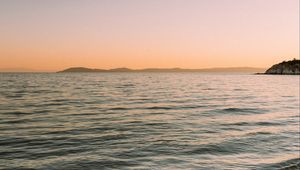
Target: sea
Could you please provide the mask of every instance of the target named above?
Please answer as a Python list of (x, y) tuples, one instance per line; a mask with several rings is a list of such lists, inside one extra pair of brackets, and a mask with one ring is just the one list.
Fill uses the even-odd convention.
[(300, 111), (299, 90), (300, 76), (286, 75), (257, 75), (250, 73), (188, 73), (184, 72), (168, 73), (128, 73), (0, 73), (0, 169), (13, 170), (69, 170), (128, 169), (168, 169), (172, 170), (181, 169), (227, 170), (266, 169), (300, 169)]

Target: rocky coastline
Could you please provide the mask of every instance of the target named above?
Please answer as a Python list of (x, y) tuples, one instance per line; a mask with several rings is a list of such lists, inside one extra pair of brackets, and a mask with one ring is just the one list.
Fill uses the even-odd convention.
[(295, 60), (285, 61), (284, 61), (280, 63), (274, 65), (268, 69), (266, 71), (264, 74), (268, 74), (285, 75), (300, 75), (300, 60), (294, 59)]

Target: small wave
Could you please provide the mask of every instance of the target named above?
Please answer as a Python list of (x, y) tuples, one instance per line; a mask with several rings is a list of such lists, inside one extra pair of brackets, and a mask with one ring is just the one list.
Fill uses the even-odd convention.
[(149, 107), (145, 109), (154, 110), (179, 110), (186, 109), (184, 110), (189, 109), (195, 109), (204, 107), (206, 106), (196, 105), (188, 105), (184, 106), (175, 106), (163, 107), (159, 106)]
[(269, 132), (259, 131), (261, 132), (252, 132), (245, 135), (249, 136), (262, 135), (269, 135), (273, 133)]
[(109, 110), (117, 110), (115, 111), (122, 110), (120, 111), (125, 110), (131, 110), (132, 108), (119, 107), (115, 107), (113, 108), (109, 108)]
[(159, 106), (143, 107), (119, 107), (111, 108), (108, 110), (174, 110), (191, 109), (195, 109), (204, 107), (205, 106), (200, 106), (197, 105), (193, 106)]
[(13, 98), (14, 99), (23, 98), (24, 95), (22, 94), (12, 94), (8, 95), (3, 95), (7, 98)]
[(14, 124), (23, 123), (27, 121), (22, 119), (20, 120), (14, 120), (2, 121), (0, 124)]
[(124, 84), (122, 85), (114, 87), (120, 89), (125, 88), (132, 88), (136, 86), (133, 84)]
[(259, 122), (255, 123), (256, 125), (265, 126), (272, 126), (281, 125), (281, 123), (273, 122)]
[(210, 144), (199, 146), (201, 147), (185, 152), (188, 154), (203, 154), (220, 155), (227, 155), (245, 152), (251, 152), (251, 147), (249, 147), (249, 144), (245, 143), (229, 141), (225, 142), (223, 142), (215, 144)]
[(300, 158), (294, 158), (296, 159), (292, 159), (277, 163), (273, 164), (271, 164), (264, 166), (261, 168), (260, 168), (261, 170), (265, 169), (269, 169), (271, 170), (275, 169), (282, 170), (299, 170), (300, 168)]
[(173, 107), (169, 107), (159, 106), (155, 106), (151, 107), (144, 108), (146, 109), (151, 110), (169, 110), (173, 109)]
[(31, 94), (47, 94), (54, 93), (58, 93), (61, 91), (55, 90), (33, 90), (28, 92)]
[(224, 108), (226, 109), (217, 110), (218, 112), (225, 113), (265, 113), (267, 110), (256, 108)]
[(31, 114), (31, 113), (19, 111), (15, 111), (11, 112), (6, 112), (1, 114), (12, 115), (26, 115)]
[(234, 89), (234, 91), (247, 91), (247, 89), (243, 89), (237, 88), (238, 89)]
[(220, 125), (227, 126), (248, 126), (252, 124), (249, 122), (237, 122), (235, 123), (224, 123)]
[(12, 167), (14, 168), (9, 168), (3, 170), (37, 170), (33, 168), (31, 168), (17, 167)]
[(137, 107), (133, 108), (129, 107), (119, 107), (109, 108), (109, 110), (118, 110), (116, 111), (121, 110), (169, 110), (173, 108), (169, 107), (161, 107), (156, 106), (152, 107)]
[(223, 109), (223, 111), (230, 112), (239, 112), (252, 111), (256, 111), (256, 109), (242, 108), (225, 108), (227, 109)]
[(234, 123), (225, 123), (220, 125), (229, 126), (258, 126), (256, 125), (261, 126), (271, 126), (282, 125), (281, 123), (273, 122), (238, 122)]
[(210, 91), (217, 90), (214, 88), (205, 88), (202, 90)]

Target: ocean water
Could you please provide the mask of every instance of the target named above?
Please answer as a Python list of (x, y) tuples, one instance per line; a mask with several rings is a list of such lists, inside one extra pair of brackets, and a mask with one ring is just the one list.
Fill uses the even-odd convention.
[(186, 73), (70, 73), (63, 74), (55, 73), (0, 73), (0, 169), (52, 169), (178, 169), (299, 169), (300, 165), (299, 107), (299, 76), (277, 76), (273, 75)]

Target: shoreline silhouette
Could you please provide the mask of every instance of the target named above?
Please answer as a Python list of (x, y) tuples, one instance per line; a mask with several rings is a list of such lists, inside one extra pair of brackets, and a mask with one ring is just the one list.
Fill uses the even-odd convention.
[(266, 71), (264, 74), (268, 74), (285, 75), (300, 75), (300, 60), (294, 59), (289, 61), (284, 61), (280, 63), (274, 65), (267, 70)]

